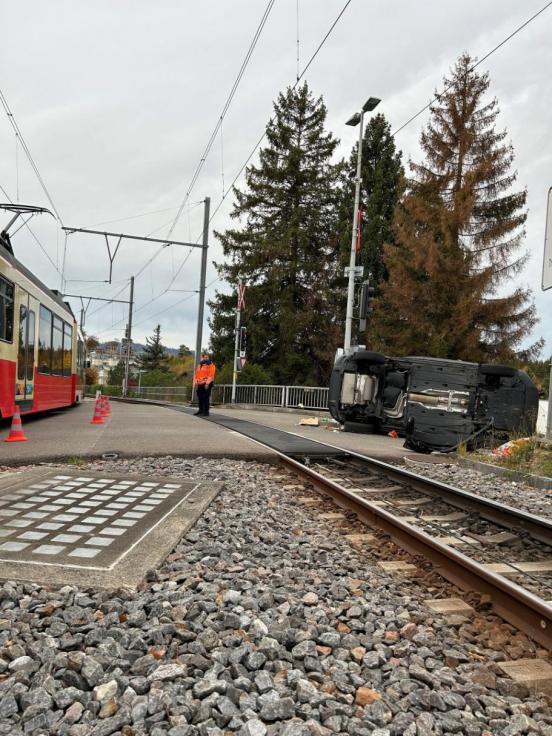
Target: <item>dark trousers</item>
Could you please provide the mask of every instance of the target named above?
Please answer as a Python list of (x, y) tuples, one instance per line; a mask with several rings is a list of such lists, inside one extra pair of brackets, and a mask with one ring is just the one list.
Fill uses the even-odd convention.
[(211, 392), (212, 388), (212, 384), (207, 385), (201, 384), (197, 386), (197, 396), (198, 400), (199, 412), (204, 415), (209, 415), (210, 397)]

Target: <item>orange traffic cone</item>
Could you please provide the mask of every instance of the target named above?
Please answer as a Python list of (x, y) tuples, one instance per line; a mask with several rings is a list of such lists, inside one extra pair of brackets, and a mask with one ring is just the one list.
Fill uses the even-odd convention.
[(104, 416), (108, 416), (111, 415), (111, 409), (109, 403), (108, 397), (106, 396), (102, 396), (102, 400), (103, 404), (102, 409)]
[(22, 428), (22, 424), (20, 415), (20, 411), (17, 406), (14, 413), (10, 430), (8, 437), (3, 441), (8, 442), (23, 442), (29, 440), (24, 434)]
[(101, 398), (97, 398), (95, 405), (94, 414), (90, 424), (104, 424), (104, 421), (101, 409)]

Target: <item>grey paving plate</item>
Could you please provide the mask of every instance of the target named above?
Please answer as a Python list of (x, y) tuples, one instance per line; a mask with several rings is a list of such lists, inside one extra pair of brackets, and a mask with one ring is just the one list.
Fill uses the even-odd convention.
[[(49, 575), (59, 579), (61, 573), (81, 582), (78, 573), (106, 574), (116, 571), (118, 567), (129, 572), (125, 559), (130, 556), (133, 564), (133, 583), (145, 572), (145, 565), (151, 566), (152, 555), (175, 543), (180, 535), (193, 523), (204, 507), (220, 491), (220, 484), (206, 485), (187, 480), (159, 479), (135, 476), (114, 476), (66, 470), (11, 478), (0, 487), (0, 576), (45, 581)], [(172, 534), (165, 534), (167, 526), (172, 530)], [(123, 574), (123, 585), (128, 575)]]

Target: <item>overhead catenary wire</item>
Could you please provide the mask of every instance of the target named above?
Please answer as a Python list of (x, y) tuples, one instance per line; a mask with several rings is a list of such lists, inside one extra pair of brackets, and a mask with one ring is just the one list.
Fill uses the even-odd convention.
[[(161, 252), (165, 249), (166, 245), (161, 245), (148, 259), (139, 269), (134, 276), (135, 279), (144, 272), (157, 256)], [(108, 299), (105, 304), (101, 305), (96, 309), (90, 313), (89, 318), (97, 312), (107, 307), (111, 303)], [(162, 295), (168, 291), (174, 280), (184, 265), (183, 263), (176, 275), (162, 293)], [(189, 205), (189, 209), (190, 211), (203, 204), (203, 200)], [(128, 281), (125, 281), (125, 285), (111, 298), (114, 299), (120, 295), (125, 288)], [(160, 228), (156, 228), (144, 237), (149, 237)], [(192, 249), (190, 249), (184, 260), (184, 264), (191, 253)], [(139, 217), (143, 215), (132, 216), (135, 217)], [(108, 281), (103, 281), (103, 283), (108, 283)], [(177, 208), (169, 208), (173, 210)], [(137, 308), (136, 312), (141, 308)]]
[[(199, 176), (226, 115), (244, 74), (276, 0), (269, 0), (246, 53), (218, 119), (203, 153), (197, 165), (182, 202), (179, 207), (175, 218), (171, 220), (167, 238), (170, 238), (185, 208), (193, 188)], [(134, 311), (138, 311), (160, 298), (168, 291), (180, 273), (191, 254), (191, 248), (172, 277), (167, 287), (158, 295), (153, 297)], [(143, 265), (135, 274), (135, 278), (139, 277), (156, 259), (164, 249), (162, 245)], [(201, 236), (197, 236), (197, 243)]]
[(0, 88), (0, 101), (12, 126), (22, 148), (25, 153), (30, 164), (38, 180), (59, 223), (61, 224), (62, 220), (60, 215), (54, 203), (49, 191), (29, 149), (17, 122), (13, 113), (10, 108), (6, 98)]
[[(526, 20), (470, 67), (470, 71), (476, 68), (514, 37), (547, 9), (552, 5), (552, 0), (550, 0), (543, 7)], [(428, 109), (429, 109), (435, 100), (449, 89), (451, 85), (449, 83), (441, 93), (435, 95), (430, 102), (423, 107), (403, 124), (391, 134), (395, 136)], [(233, 188), (256, 151), (266, 136), (266, 131), (257, 142), (228, 189), (226, 194), (230, 192)], [(301, 75), (297, 80), (297, 84), (312, 62), (331, 31), (347, 7), (349, 3), (348, 1), (345, 6), (328, 32), (303, 71)], [(216, 216), (225, 199), (226, 195), (217, 203), (213, 211), (210, 221)], [(221, 277), (217, 277), (207, 285), (207, 288), (217, 281), (221, 280)]]
[[(552, 0), (550, 0), (539, 10), (515, 29), (480, 59), (468, 68), (469, 73), (479, 66), (492, 55), (514, 37), (547, 9), (552, 5)], [(427, 110), (431, 107), (431, 105), (450, 89), (453, 83), (451, 82), (445, 86), (442, 92), (435, 94), (429, 102), (392, 133), (392, 136), (396, 136), (400, 132)]]
[[(347, 0), (342, 8), (330, 26), (328, 30), (303, 69), (292, 86), (294, 90), (303, 78), (317, 56), (352, 1), (353, 0)], [(238, 180), (266, 136), (266, 129), (273, 121), (272, 116), (265, 127), (265, 130), (257, 141), (228, 188), (224, 196), (220, 199), (209, 220), (210, 224), (217, 214), (226, 197), (233, 189)]]
[[(84, 227), (87, 229), (92, 228), (115, 223), (137, 219), (151, 215), (174, 211), (178, 209), (178, 205), (172, 207), (147, 211), (137, 214), (92, 224)], [(188, 206), (192, 209), (203, 202), (194, 202)]]
[[(60, 273), (59, 268), (50, 256), (47, 251), (45, 247), (36, 235), (29, 225), (27, 220), (24, 224), (50, 263), (59, 275)], [(0, 185), (0, 189), (10, 204), (13, 204), (13, 201), (8, 194), (2, 185)]]
[[(217, 204), (213, 211), (209, 220), (209, 225), (213, 221), (225, 200), (227, 196), (233, 189), (240, 177), (266, 136), (266, 128), (272, 123), (273, 119), (271, 116), (262, 134), (252, 149), (228, 188)], [(304, 76), (324, 45), (352, 1), (353, 0), (347, 0), (342, 8), (330, 26), (328, 30), (310, 58), (302, 71), (297, 77), (295, 84), (292, 85), (292, 89), (296, 88), (301, 80)], [(208, 284), (206, 288), (222, 278), (218, 277)]]
[(16, 200), (19, 204), (20, 200), (20, 183), (19, 160), (19, 137), (17, 133), (15, 133), (15, 156), (16, 178)]
[[(171, 310), (177, 306), (187, 301), (192, 298), (198, 293), (197, 290), (193, 290), (187, 296), (182, 298), (165, 308), (153, 314), (138, 322), (133, 322), (133, 327), (139, 326), (144, 324)], [(113, 332), (118, 332), (120, 328), (115, 328), (115, 326), (120, 323), (116, 321), (112, 323), (111, 328), (110, 328), (97, 332), (98, 335), (104, 335)]]
[[(291, 88), (295, 89), (310, 67), (352, 1), (353, 0), (347, 0), (340, 11), (331, 24), (328, 30), (318, 45), (300, 74)], [(243, 171), (266, 136), (266, 128), (262, 135), (255, 145), (230, 185), (219, 201), (209, 220), (210, 225), (226, 198), (233, 188)], [(171, 280), (170, 285), (160, 294), (152, 298), (141, 305), (135, 311), (141, 310), (158, 299), (166, 293), (181, 271), (184, 264), (191, 254), (191, 250), (186, 256), (183, 263)], [(154, 259), (159, 254), (154, 254), (148, 263), (144, 265), (140, 272), (142, 272)], [(218, 277), (205, 287), (207, 288), (221, 278)], [(125, 319), (121, 319), (118, 323), (122, 323)], [(272, 121), (271, 117), (268, 124)]]
[[(292, 88), (295, 89), (310, 67), (352, 1), (353, 0), (347, 0), (311, 56), (301, 73), (297, 75), (296, 80)], [(210, 225), (226, 198), (233, 188), (256, 151), (266, 136), (266, 128), (262, 135), (255, 145), (230, 185), (223, 194), (216, 207), (209, 219), (209, 225)], [(138, 307), (135, 311), (140, 311), (167, 293), (181, 271), (191, 253), (191, 248), (183, 262), (171, 280), (169, 286), (161, 293), (153, 297)], [(158, 254), (157, 252), (142, 268), (139, 273), (143, 272), (147, 266), (151, 263)], [(218, 281), (221, 277), (217, 277), (206, 285), (206, 289)], [(124, 318), (114, 323), (117, 324), (124, 322)], [(155, 318), (152, 316), (143, 321)], [(268, 124), (272, 121), (271, 117)]]
[(260, 37), (276, 0), (269, 0), (265, 8), (264, 12), (255, 32), (252, 40), (226, 100), (222, 110), (202, 155), (197, 165), (187, 189), (183, 200), (175, 218), (170, 227), (167, 237), (170, 237), (180, 218), (190, 195), (213, 145), (220, 127), (234, 97)]
[(300, 62), (300, 44), (299, 21), (299, 0), (296, 0), (296, 71), (297, 79), (299, 78)]

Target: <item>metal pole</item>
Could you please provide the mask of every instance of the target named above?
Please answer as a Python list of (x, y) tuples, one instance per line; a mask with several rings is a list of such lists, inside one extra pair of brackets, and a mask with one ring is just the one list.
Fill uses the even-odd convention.
[[(194, 377), (195, 371), (200, 360), (200, 356), (202, 348), (202, 339), (204, 314), (205, 292), (208, 244), (210, 208), (210, 197), (206, 197), (204, 201), (204, 217), (202, 246), (201, 267), (199, 291), (198, 317), (197, 322), (196, 345), (194, 361)], [(192, 403), (194, 399), (194, 386), (192, 383)]]
[(547, 420), (546, 431), (546, 441), (552, 441), (552, 361), (551, 359), (550, 372), (549, 385), (548, 408)]
[(242, 280), (240, 279), (238, 283), (238, 293), (237, 297), (238, 299), (236, 311), (235, 332), (234, 362), (233, 369), (232, 388), (231, 403), (236, 404), (236, 391), (237, 377), (238, 369), (237, 371), (239, 356), (239, 338), (241, 318), (241, 296)]
[(357, 169), (355, 187), (355, 195), (351, 244), (350, 261), (348, 272), (348, 287), (346, 317), (344, 345), (344, 350), (347, 351), (351, 346), (353, 318), (354, 298), (355, 290), (356, 247), (358, 232), (358, 214), (360, 198), (361, 172), (362, 149), (363, 139), (363, 126), (364, 110), (360, 114), (358, 151), (357, 156)]
[(125, 366), (125, 375), (123, 391), (123, 395), (126, 399), (128, 395), (128, 389), (129, 375), (131, 351), (132, 339), (131, 340), (132, 330), (133, 300), (134, 300), (134, 276), (131, 276), (130, 281), (129, 315), (128, 322), (128, 331), (127, 340), (128, 338)]

